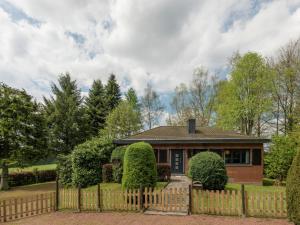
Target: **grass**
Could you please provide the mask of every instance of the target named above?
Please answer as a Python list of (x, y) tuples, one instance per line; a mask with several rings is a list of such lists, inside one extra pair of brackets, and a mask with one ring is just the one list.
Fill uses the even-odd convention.
[[(285, 192), (286, 188), (283, 186), (270, 186), (254, 185), (248, 184), (246, 185), (245, 186), (245, 191), (252, 192)], [(226, 186), (226, 190), (241, 190), (241, 185), (236, 183), (228, 183)]]
[[(101, 183), (101, 188), (103, 189), (118, 190), (122, 190), (122, 188), (121, 184), (117, 183)], [(167, 183), (168, 182), (157, 182), (156, 188), (159, 189), (163, 189)], [(84, 190), (96, 190), (97, 186), (98, 185), (94, 185), (94, 186), (89, 187)]]
[[(9, 173), (13, 173), (26, 172), (31, 172), (35, 169), (42, 170), (51, 170), (56, 169), (57, 165), (58, 164), (46, 164), (44, 165), (35, 165), (27, 167), (22, 168), (18, 167), (15, 167), (9, 168)], [(0, 174), (2, 171), (2, 169), (0, 169)]]

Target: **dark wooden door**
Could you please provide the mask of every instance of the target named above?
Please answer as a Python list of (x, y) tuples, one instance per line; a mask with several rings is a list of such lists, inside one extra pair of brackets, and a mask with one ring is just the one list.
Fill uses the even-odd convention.
[(171, 172), (175, 174), (183, 174), (184, 170), (183, 172), (183, 150), (179, 149), (174, 149), (172, 150), (171, 151)]

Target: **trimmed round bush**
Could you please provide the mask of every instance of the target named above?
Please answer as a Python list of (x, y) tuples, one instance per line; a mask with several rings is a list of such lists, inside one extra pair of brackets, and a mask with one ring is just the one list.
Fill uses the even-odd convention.
[(102, 167), (104, 164), (109, 162), (113, 148), (111, 141), (107, 140), (103, 140), (98, 138), (94, 138), (89, 140), (82, 144), (76, 146), (72, 153), (72, 167), (73, 171), (72, 178), (72, 183), (76, 186), (86, 187), (97, 184), (97, 183), (101, 182), (102, 174)]
[(59, 182), (64, 186), (71, 186), (72, 182), (72, 162), (71, 155), (59, 155), (58, 158), (58, 164), (57, 169), (59, 177)]
[(112, 177), (113, 175), (113, 181), (119, 183), (121, 183), (122, 179), (123, 171), (123, 165), (124, 157), (127, 146), (120, 146), (116, 148), (115, 148), (112, 153), (111, 160), (112, 164), (113, 164), (112, 168), (113, 172)]
[(299, 149), (289, 170), (287, 179), (286, 184), (287, 204), (287, 211), (289, 219), (296, 225), (300, 225), (300, 173), (299, 175), (300, 167), (300, 151)]
[(228, 177), (226, 171), (225, 164), (223, 160), (218, 154), (211, 152), (202, 152), (197, 154), (190, 159), (189, 166), (189, 175), (192, 179), (196, 181), (200, 181), (202, 184), (204, 189), (213, 190), (223, 190), (228, 180)]
[(144, 188), (145, 187), (155, 187), (157, 178), (157, 173), (156, 162), (154, 152), (150, 144), (143, 142), (139, 142), (130, 145), (127, 147), (124, 158), (124, 162), (122, 182), (122, 187), (130, 189), (136, 189), (140, 187)]

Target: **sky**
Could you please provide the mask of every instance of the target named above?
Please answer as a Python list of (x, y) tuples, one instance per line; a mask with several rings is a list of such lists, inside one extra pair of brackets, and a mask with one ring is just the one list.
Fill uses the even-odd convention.
[(221, 79), (226, 77), (228, 70), (228, 59), (236, 52), (244, 53), (250, 51), (255, 51), (265, 56), (272, 56), (285, 44), (300, 37), (300, 0), (272, 1), (218, 0), (161, 0), (157, 1), (141, 0), (65, 0), (61, 1), (45, 0), (0, 0), (0, 81), (17, 88), (23, 88), (30, 94), (40, 101), (43, 96), (49, 97), (51, 90), (51, 83), (56, 82), (58, 77), (61, 73), (70, 72), (73, 79), (76, 79), (84, 95), (86, 95), (94, 79), (101, 79), (105, 84), (110, 73), (115, 73), (124, 93), (131, 86), (141, 95), (148, 81), (152, 84), (162, 97), (163, 101), (167, 104), (174, 88), (182, 82), (191, 82), (193, 70), (197, 67), (202, 66), (208, 68), (212, 74), (217, 74)]

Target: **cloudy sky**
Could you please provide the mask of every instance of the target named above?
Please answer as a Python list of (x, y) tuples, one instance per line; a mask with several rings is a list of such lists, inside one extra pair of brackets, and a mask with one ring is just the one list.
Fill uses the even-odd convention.
[(115, 73), (123, 91), (132, 85), (141, 95), (147, 82), (151, 81), (162, 96), (167, 96), (179, 83), (191, 80), (193, 69), (198, 66), (205, 66), (221, 77), (225, 77), (228, 58), (235, 52), (257, 51), (266, 56), (272, 55), (283, 45), (292, 39), (300, 38), (300, 0), (281, 1), (207, 0), (161, 0), (157, 1), (141, 0), (63, 0), (59, 1), (47, 0), (0, 0), (0, 81), (17, 88), (25, 88), (30, 94), (39, 99), (44, 95), (49, 96), (51, 82), (56, 81), (59, 74), (68, 71), (78, 83), (83, 92), (87, 91), (94, 79), (100, 79), (105, 82), (110, 73)]

